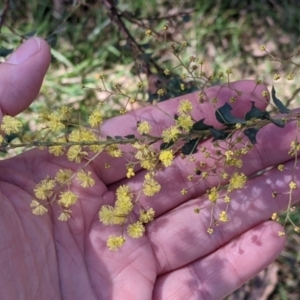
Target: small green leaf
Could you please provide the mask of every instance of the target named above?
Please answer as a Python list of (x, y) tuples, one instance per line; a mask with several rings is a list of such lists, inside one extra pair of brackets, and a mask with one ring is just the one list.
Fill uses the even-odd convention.
[(196, 131), (200, 131), (207, 130), (211, 128), (213, 128), (213, 126), (205, 124), (204, 121), (205, 119), (204, 118), (194, 123), (192, 127), (192, 130)]
[(140, 55), (142, 56), (140, 56), (142, 61), (146, 63), (149, 63), (152, 57), (152, 53), (153, 55), (152, 51), (151, 53), (144, 53)]
[(13, 141), (14, 139), (18, 138), (18, 135), (14, 133), (12, 133), (10, 134), (5, 136), (5, 139), (7, 143), (9, 143)]
[(10, 54), (14, 51), (14, 49), (2, 48), (1, 46), (0, 51), (0, 57), (5, 57)]
[(238, 123), (244, 124), (246, 123), (244, 119), (237, 118), (232, 115), (231, 113), (232, 107), (227, 103), (226, 102), (223, 106), (216, 110), (215, 115), (218, 122), (225, 125), (232, 125)]
[(64, 55), (53, 48), (51, 48), (51, 53), (54, 58), (58, 61), (65, 65), (66, 66), (70, 68), (74, 68), (74, 66), (72, 62)]
[(275, 125), (279, 127), (284, 128), (286, 123), (280, 119), (276, 119), (270, 118), (270, 121)]
[(220, 140), (224, 140), (228, 137), (229, 133), (227, 132), (223, 132), (225, 131), (217, 130), (212, 128), (208, 130), (211, 132), (211, 133), (213, 137), (213, 141)]
[(184, 14), (182, 17), (183, 22), (186, 23), (190, 21), (191, 19), (190, 15), (188, 14)]
[[(137, 7), (133, 13), (134, 17), (138, 18), (141, 17), (141, 8), (138, 7), (138, 9)], [(114, 3), (114, 5), (118, 5), (120, 3)], [(114, 2), (118, 2), (120, 1), (116, 1)]]
[(274, 86), (272, 86), (272, 92), (271, 90), (272, 95), (272, 99), (274, 103), (278, 109), (280, 113), (289, 113), (290, 111), (290, 109), (289, 109), (283, 104), (281, 100), (279, 100), (276, 96), (276, 92), (274, 88)]
[(141, 47), (145, 50), (151, 49), (151, 44), (149, 43), (143, 43), (145, 44), (140, 44)]
[(36, 33), (38, 31), (35, 30), (30, 32), (29, 32), (25, 34), (24, 33), (24, 37), (28, 38), (33, 37)]
[(113, 54), (117, 57), (120, 57), (121, 55), (121, 53), (118, 48), (111, 44), (106, 46), (106, 50), (107, 50)]
[(198, 151), (197, 148), (198, 144), (200, 141), (200, 139), (198, 138), (194, 138), (196, 139), (192, 139), (184, 144), (181, 150), (181, 151), (184, 155), (188, 155), (196, 153)]
[(248, 137), (252, 144), (256, 144), (257, 143), (256, 138), (257, 132), (258, 134), (259, 129), (255, 127), (251, 127), (253, 128), (248, 128), (243, 131), (244, 135)]
[(174, 142), (171, 142), (167, 143), (165, 142), (160, 145), (160, 150), (165, 150), (169, 148), (174, 145)]
[(247, 121), (254, 118), (263, 119), (269, 119), (269, 113), (267, 111), (263, 111), (256, 107), (254, 101), (251, 101), (252, 105), (251, 109), (245, 115), (245, 120)]
[(135, 137), (135, 135), (131, 134), (124, 136), (124, 138), (129, 139), (134, 139)]
[(57, 38), (58, 38), (57, 34), (51, 34), (53, 35), (49, 35), (46, 39), (47, 42), (50, 46), (52, 48), (56, 47), (57, 42)]

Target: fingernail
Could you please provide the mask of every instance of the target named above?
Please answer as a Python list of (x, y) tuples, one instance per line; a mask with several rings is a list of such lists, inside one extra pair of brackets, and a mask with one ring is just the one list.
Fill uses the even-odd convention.
[(41, 48), (40, 42), (38, 38), (33, 37), (28, 40), (16, 49), (13, 53), (7, 60), (8, 63), (15, 64), (20, 64), (36, 54), (40, 51), (40, 46)]

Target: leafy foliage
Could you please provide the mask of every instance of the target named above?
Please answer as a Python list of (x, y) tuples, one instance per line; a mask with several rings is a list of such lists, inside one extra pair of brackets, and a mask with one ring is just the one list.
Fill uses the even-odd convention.
[(237, 118), (231, 114), (232, 108), (229, 103), (225, 103), (223, 106), (217, 109), (215, 114), (216, 118), (221, 124), (228, 125), (234, 125), (237, 123), (245, 124), (245, 120), (243, 119)]
[(271, 89), (272, 97), (273, 101), (276, 106), (278, 109), (280, 113), (289, 113), (290, 111), (290, 109), (289, 109), (283, 104), (281, 100), (279, 100), (276, 96), (276, 92), (274, 86), (272, 86), (272, 91)]

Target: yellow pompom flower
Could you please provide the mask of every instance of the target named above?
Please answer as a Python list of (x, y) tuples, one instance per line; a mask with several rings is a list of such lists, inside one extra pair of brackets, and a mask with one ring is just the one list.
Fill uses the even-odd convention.
[(32, 200), (31, 204), (30, 202), (30, 206), (32, 209), (32, 213), (35, 215), (42, 215), (46, 213), (47, 211), (48, 213), (48, 209), (42, 205), (36, 200)]
[(78, 182), (79, 182), (82, 187), (87, 188), (87, 187), (91, 187), (95, 184), (95, 180), (91, 177), (91, 173), (90, 171), (84, 172), (86, 171), (82, 170), (78, 172), (76, 177)]
[(67, 156), (69, 161), (74, 161), (76, 163), (80, 163), (82, 159), (88, 155), (89, 154), (85, 151), (82, 151), (82, 147), (79, 145), (73, 145), (68, 149)]
[(145, 33), (147, 36), (151, 36), (152, 34), (152, 30), (148, 29), (145, 31)]
[(139, 221), (145, 224), (150, 222), (154, 220), (155, 212), (153, 208), (149, 208), (148, 210), (141, 209), (139, 213)]
[(299, 150), (300, 152), (300, 143), (296, 141), (292, 141), (290, 147), (290, 152), (289, 150), (288, 154), (293, 156), (298, 154), (297, 153)]
[(88, 121), (91, 126), (92, 128), (93, 126), (93, 128), (98, 126), (102, 124), (103, 122), (103, 117), (102, 113), (98, 110), (94, 110), (89, 117)]
[(63, 129), (65, 128), (65, 126), (61, 121), (61, 116), (59, 116), (54, 113), (50, 113), (48, 116), (48, 122), (47, 120), (46, 125), (51, 131), (56, 132), (58, 132)]
[(58, 111), (58, 116), (59, 114), (62, 120), (67, 120), (71, 118), (72, 114), (72, 108), (70, 108), (66, 106), (62, 106)]
[(213, 234), (214, 233), (214, 229), (210, 227), (210, 228), (207, 229), (207, 233), (209, 234)]
[[(55, 146), (50, 146), (49, 148), (49, 152), (52, 154), (57, 157), (63, 155), (65, 150), (65, 147), (62, 145), (59, 145)], [(62, 142), (60, 143), (66, 142), (66, 139), (63, 137), (57, 139), (57, 142)]]
[(74, 192), (68, 191), (64, 191), (66, 192), (61, 192), (60, 195), (58, 202), (61, 205), (68, 208), (69, 207), (77, 202), (78, 198), (78, 197)]
[(131, 200), (127, 198), (121, 198), (123, 199), (119, 199), (115, 202), (115, 206), (116, 214), (123, 217), (124, 215), (124, 217), (129, 214), (132, 210), (134, 205), (133, 204)]
[(229, 174), (225, 172), (224, 171), (221, 175), (221, 176), (223, 179), (227, 179), (229, 176)]
[(173, 150), (171, 149), (169, 150), (162, 150), (159, 155), (159, 159), (165, 167), (168, 167), (172, 165), (174, 158)]
[(39, 115), (38, 117), (41, 122), (47, 122), (49, 119), (49, 115), (52, 113), (50, 109), (46, 107), (44, 107), (40, 110)]
[(177, 126), (181, 128), (186, 131), (189, 131), (192, 127), (194, 123), (190, 115), (182, 114), (183, 115), (179, 115), (176, 121)]
[(266, 46), (265, 45), (261, 45), (260, 48), (261, 51), (266, 51)]
[(106, 150), (108, 154), (112, 157), (118, 158), (122, 156), (123, 152), (122, 154), (121, 148), (120, 150), (117, 145), (110, 145), (106, 147)]
[(115, 216), (114, 211), (114, 207), (109, 205), (103, 205), (100, 210), (99, 213), (99, 218), (100, 222), (101, 222), (105, 225), (111, 225), (115, 224), (114, 220)]
[(228, 203), (232, 200), (231, 199), (230, 197), (226, 195), (224, 198), (224, 202), (227, 203)]
[(157, 181), (152, 178), (148, 178), (150, 179), (146, 179), (143, 184), (143, 192), (145, 195), (150, 197), (153, 196), (160, 191), (161, 187), (161, 186)]
[(165, 69), (164, 72), (165, 75), (169, 76), (171, 73), (169, 69)]
[(279, 217), (278, 213), (273, 213), (271, 217), (271, 218), (273, 221), (277, 221), (278, 222), (279, 221)]
[(228, 222), (229, 219), (228, 218), (227, 212), (225, 211), (221, 211), (221, 213), (219, 215), (219, 220), (222, 222)]
[[(72, 141), (77, 142), (81, 142), (85, 141), (90, 142), (96, 142), (96, 143), (100, 141), (99, 137), (92, 131), (88, 129), (84, 128), (81, 128), (73, 130), (69, 136), (69, 140)], [(104, 145), (100, 145), (94, 144), (87, 147), (94, 153), (99, 153), (103, 151), (104, 149)]]
[(133, 238), (139, 238), (143, 236), (145, 232), (145, 228), (142, 222), (138, 221), (129, 225), (128, 224), (127, 231), (128, 235)]
[(192, 103), (189, 100), (185, 99), (183, 100), (181, 100), (178, 108), (178, 113), (182, 114), (185, 113), (190, 113), (193, 109)]
[(127, 185), (121, 185), (116, 191), (116, 197), (117, 199), (115, 203), (116, 210), (118, 215), (124, 216), (129, 214), (132, 211), (133, 207), (133, 203), (132, 201), (133, 197), (133, 193), (131, 187)]
[(2, 120), (1, 126), (1, 130), (5, 132), (7, 134), (18, 133), (21, 127), (22, 127), (22, 123), (14, 117), (13, 117), (6, 115), (5, 115)]
[(68, 169), (61, 169), (56, 173), (55, 180), (62, 185), (70, 181), (71, 178), (73, 174), (72, 170)]
[(187, 189), (182, 189), (181, 192), (182, 196), (183, 195), (187, 194)]
[(287, 75), (287, 80), (291, 81), (292, 80), (294, 79), (294, 75), (295, 74), (291, 73)]
[(235, 189), (239, 189), (243, 187), (244, 187), (245, 184), (247, 180), (247, 176), (245, 174), (241, 173), (239, 173), (235, 172), (232, 176), (229, 182), (228, 192), (229, 190), (230, 192)]
[(53, 190), (55, 186), (56, 185), (55, 180), (51, 179), (48, 176), (47, 178), (43, 180), (35, 186), (34, 193), (37, 199), (41, 200), (45, 200), (50, 197), (51, 197), (54, 191)]
[(180, 133), (180, 131), (177, 126), (171, 126), (171, 127), (164, 129), (162, 133), (162, 137), (164, 142), (168, 143), (174, 141), (176, 141)]
[(276, 73), (275, 75), (274, 73), (273, 79), (275, 80), (279, 80), (280, 78), (280, 74)]
[(127, 172), (126, 176), (127, 178), (131, 178), (131, 177), (135, 176), (134, 168), (130, 166), (130, 167), (127, 168)]
[(122, 247), (126, 240), (123, 236), (110, 235), (107, 240), (107, 246), (111, 251), (115, 251)]
[(67, 210), (65, 210), (61, 212), (58, 218), (59, 221), (63, 221), (64, 222), (69, 220), (71, 216), (71, 211)]
[(206, 171), (205, 171), (201, 173), (201, 177), (205, 179), (209, 176), (209, 173)]
[(50, 153), (57, 157), (63, 155), (64, 153), (64, 151), (65, 147), (60, 145), (58, 146), (50, 146), (49, 149), (49, 153)]
[(118, 213), (118, 208), (116, 208), (110, 205), (103, 205), (100, 210), (99, 213), (99, 220), (105, 225), (121, 225), (125, 223), (127, 219), (126, 216), (125, 216), (119, 212)]
[(140, 122), (139, 121), (137, 128), (138, 133), (142, 134), (141, 135), (145, 134), (149, 134), (152, 128), (150, 124), (148, 123), (150, 122), (144, 121)]
[(213, 203), (216, 203), (219, 197), (219, 195), (218, 191), (216, 187), (211, 188), (207, 193), (208, 195), (208, 199)]
[(130, 202), (133, 198), (133, 195), (131, 187), (128, 185), (122, 185), (117, 188), (116, 193), (117, 200), (121, 200), (123, 199), (130, 200)]
[(158, 160), (157, 156), (154, 152), (150, 152), (148, 155), (143, 158), (140, 162), (141, 167), (147, 170), (152, 170), (156, 167)]
[(283, 164), (279, 164), (281, 165), (277, 165), (279, 166), (277, 167), (279, 171), (283, 171), (284, 169), (284, 165)]
[(73, 130), (70, 134), (68, 139), (71, 141), (75, 142), (90, 141), (98, 141), (98, 139), (94, 132), (88, 129), (80, 127), (80, 128)]
[(292, 191), (292, 189), (296, 189), (297, 188), (297, 184), (293, 181), (289, 183), (289, 187)]
[(143, 160), (145, 157), (149, 156), (152, 151), (149, 145), (145, 144), (141, 144), (140, 142), (134, 142), (136, 143), (132, 144), (132, 147), (137, 150), (136, 155), (135, 153), (135, 158), (139, 160)]
[(163, 96), (165, 93), (164, 89), (159, 89), (157, 92), (157, 93), (159, 96)]

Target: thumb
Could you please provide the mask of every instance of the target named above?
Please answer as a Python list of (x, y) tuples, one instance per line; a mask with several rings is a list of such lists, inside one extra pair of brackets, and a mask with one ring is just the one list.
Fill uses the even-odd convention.
[(28, 107), (38, 94), (44, 77), (49, 66), (51, 57), (49, 45), (43, 39), (34, 37), (28, 40), (24, 43), (10, 56), (6, 62), (0, 64), (0, 119), (2, 119), (3, 115), (9, 115), (13, 116), (18, 114)]

